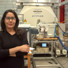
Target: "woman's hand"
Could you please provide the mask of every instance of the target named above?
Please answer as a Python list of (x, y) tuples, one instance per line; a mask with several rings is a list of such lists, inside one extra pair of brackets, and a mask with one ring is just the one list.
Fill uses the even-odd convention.
[(25, 44), (25, 45), (20, 46), (20, 51), (23, 52), (29, 52), (29, 45)]
[(29, 52), (29, 45), (26, 44), (24, 45), (19, 46), (9, 49), (9, 55), (15, 57), (17, 55), (15, 53), (19, 51), (22, 52)]

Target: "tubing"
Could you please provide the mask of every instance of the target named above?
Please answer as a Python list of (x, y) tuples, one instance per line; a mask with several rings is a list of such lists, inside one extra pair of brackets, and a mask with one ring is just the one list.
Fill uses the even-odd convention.
[(63, 36), (65, 33), (61, 28), (58, 23), (57, 24), (55, 27), (54, 37), (57, 37), (61, 44), (64, 48), (65, 49), (68, 51), (68, 50), (63, 43), (59, 36), (56, 35), (56, 29), (57, 25), (58, 25), (62, 32), (63, 32)]
[(59, 36), (57, 37), (61, 44), (64, 48), (65, 49), (68, 51), (68, 50), (63, 43)]

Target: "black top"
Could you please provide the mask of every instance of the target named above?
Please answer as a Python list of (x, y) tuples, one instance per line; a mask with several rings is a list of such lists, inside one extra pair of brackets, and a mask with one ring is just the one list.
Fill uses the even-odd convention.
[(19, 52), (16, 53), (16, 57), (13, 57), (9, 56), (9, 49), (11, 48), (25, 44), (28, 44), (27, 38), (26, 34), (27, 35), (24, 31), (24, 34), (23, 32), (22, 39), (19, 39), (17, 35), (16, 34), (12, 35), (10, 35), (6, 30), (5, 32), (1, 31), (0, 32), (0, 68), (24, 68), (24, 54), (28, 54), (27, 53)]

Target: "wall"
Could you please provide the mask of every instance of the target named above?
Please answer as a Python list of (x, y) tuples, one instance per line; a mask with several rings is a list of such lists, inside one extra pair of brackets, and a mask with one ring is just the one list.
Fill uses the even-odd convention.
[[(0, 0), (0, 20), (2, 15), (6, 9), (16, 9), (16, 5), (15, 4), (16, 0)], [(68, 5), (65, 5), (65, 20), (67, 20), (68, 18)], [(68, 1), (68, 0), (64, 0), (67, 1)]]
[[(65, 21), (67, 19), (68, 21), (68, 4), (66, 5), (65, 6)], [(68, 1), (68, 0), (64, 0), (67, 1)]]
[[(65, 28), (67, 29), (65, 29), (68, 34), (68, 4), (66, 5), (65, 6), (65, 21), (66, 25)], [(64, 0), (67, 1), (68, 1), (68, 0)]]
[(15, 2), (17, 1), (15, 0), (0, 0), (0, 20), (1, 18), (1, 17), (5, 10), (10, 9), (15, 9), (16, 7)]

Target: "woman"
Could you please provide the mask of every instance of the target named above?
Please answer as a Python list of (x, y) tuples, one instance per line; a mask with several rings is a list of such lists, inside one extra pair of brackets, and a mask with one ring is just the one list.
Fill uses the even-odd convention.
[(25, 31), (21, 29), (18, 28), (19, 20), (17, 14), (16, 15), (15, 11), (11, 10), (6, 10), (4, 14), (3, 15), (2, 19), (1, 20), (1, 28), (2, 30), (0, 32), (0, 68), (24, 68), (24, 55), (28, 53), (29, 49), (27, 38), (27, 35)]

